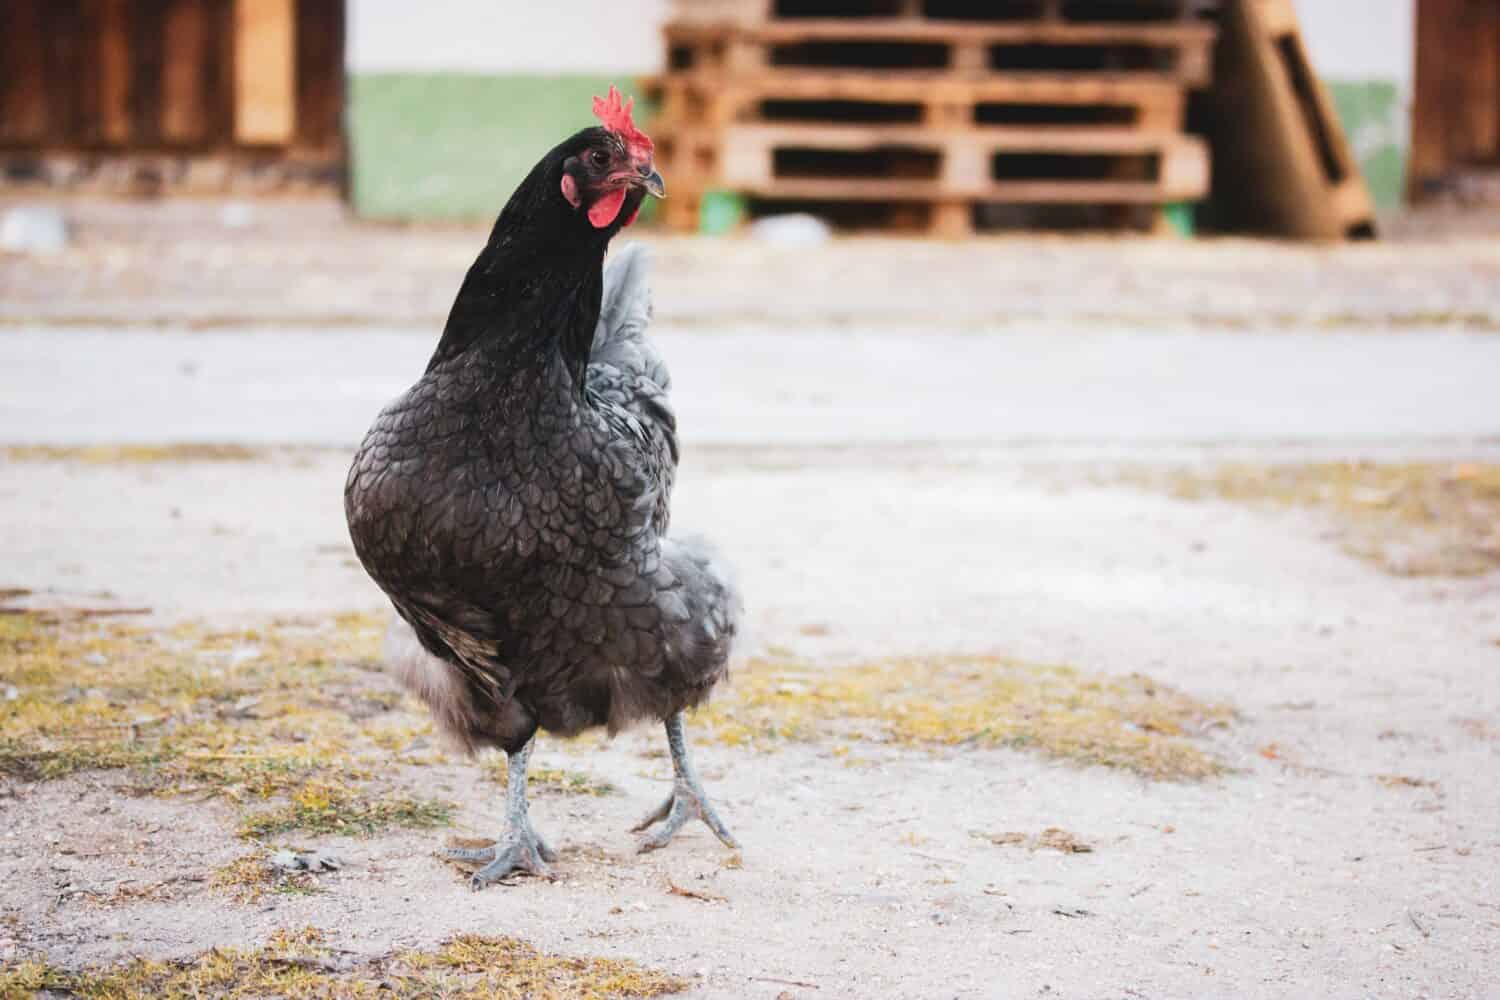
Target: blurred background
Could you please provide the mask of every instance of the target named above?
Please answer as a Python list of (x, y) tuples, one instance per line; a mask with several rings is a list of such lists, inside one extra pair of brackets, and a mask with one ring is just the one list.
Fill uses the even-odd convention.
[(566, 130), (588, 121), (588, 97), (617, 81), (646, 108), (674, 194), (662, 219), (676, 232), (725, 232), (747, 216), (803, 208), (843, 227), (956, 235), (993, 228), (1168, 228), (1326, 238), (1371, 233), (1376, 216), (1413, 201), (1494, 186), (1473, 175), (1498, 157), (1495, 6), (1471, 0), (1062, 0), (645, 0), (540, 6), (476, 0), (436, 0), (418, 7), (395, 0), (10, 0), (0, 12), (0, 152), (6, 189), (131, 195), (279, 194), (323, 190), (341, 197), (363, 218), (424, 220), (489, 218), (527, 168)]

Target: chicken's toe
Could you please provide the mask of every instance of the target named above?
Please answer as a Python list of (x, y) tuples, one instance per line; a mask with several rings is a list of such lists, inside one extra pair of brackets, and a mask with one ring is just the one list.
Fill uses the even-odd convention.
[(554, 878), (554, 874), (541, 850), (541, 846), (537, 841), (522, 838), (495, 845), (493, 860), (470, 876), (471, 890), (478, 891), (490, 885), (507, 880), (512, 875), (523, 874), (550, 880)]
[(671, 797), (633, 828), (634, 833), (644, 831), (656, 824), (661, 823), (639, 841), (638, 852), (645, 853), (665, 847), (689, 819), (701, 819), (726, 847), (738, 849), (739, 845), (700, 787), (694, 787), (697, 783), (678, 780)]

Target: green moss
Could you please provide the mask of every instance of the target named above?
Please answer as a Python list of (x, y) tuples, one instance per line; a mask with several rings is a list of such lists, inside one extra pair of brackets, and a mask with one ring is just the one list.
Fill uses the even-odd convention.
[(451, 822), (452, 803), (399, 796), (370, 797), (321, 781), (312, 781), (297, 790), (288, 802), (274, 808), (253, 813), (244, 818), (238, 832), (241, 837), (253, 839), (294, 831), (316, 834), (369, 836), (390, 828), (431, 828), (446, 825)]

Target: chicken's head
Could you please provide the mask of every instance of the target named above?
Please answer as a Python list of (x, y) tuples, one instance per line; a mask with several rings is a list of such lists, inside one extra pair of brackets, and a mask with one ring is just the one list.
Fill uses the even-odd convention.
[(654, 166), (652, 141), (636, 127), (631, 117), (633, 99), (622, 102), (618, 89), (611, 87), (607, 98), (594, 97), (594, 112), (603, 125), (586, 130), (577, 137), (577, 149), (564, 159), (560, 187), (562, 195), (574, 208), (585, 210), (591, 225), (597, 229), (606, 228), (619, 219), (624, 227), (633, 222), (646, 192), (659, 198), (665, 195), (664, 181)]

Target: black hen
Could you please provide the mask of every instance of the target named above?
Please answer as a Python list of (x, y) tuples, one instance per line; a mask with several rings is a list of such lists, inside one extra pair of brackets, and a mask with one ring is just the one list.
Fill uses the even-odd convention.
[(473, 877), (476, 889), (516, 870), (545, 875), (552, 853), (530, 827), (525, 800), (526, 763), (537, 728), (565, 735), (650, 717), (665, 721), (676, 774), (673, 795), (636, 829), (667, 821), (642, 842), (643, 850), (663, 846), (689, 817), (700, 817), (731, 847), (735, 843), (709, 804), (686, 756), (680, 716), (724, 677), (739, 615), (739, 595), (713, 549), (700, 539), (667, 538), (670, 496), (678, 453), (667, 369), (644, 333), (650, 316), (645, 254), (629, 246), (603, 267), (610, 238), (632, 221), (646, 193), (663, 194), (649, 140), (637, 130), (612, 87), (609, 100), (594, 103), (604, 125), (580, 131), (547, 154), (512, 195), (462, 286), (423, 378), (381, 412), (358, 450), (344, 490), (347, 519), (359, 558), (426, 651), (398, 658), (403, 681), (428, 703), (441, 727), (469, 749), (495, 745), (509, 754), (508, 831), (492, 848), (454, 856), (490, 862)]

